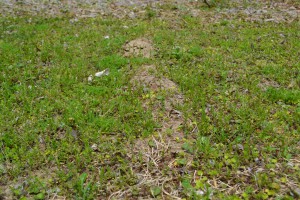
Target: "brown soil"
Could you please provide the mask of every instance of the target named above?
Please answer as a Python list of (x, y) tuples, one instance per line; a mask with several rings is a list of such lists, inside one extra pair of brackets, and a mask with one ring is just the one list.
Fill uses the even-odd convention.
[(280, 87), (280, 84), (274, 80), (269, 79), (265, 78), (262, 78), (262, 79), (258, 85), (258, 87), (262, 89), (264, 91), (266, 91), (269, 87), (278, 88)]
[[(286, 22), (292, 22), (299, 19), (300, 13), (300, 3), (296, 0), (292, 0), (284, 1), (280, 0), (268, 1), (265, 0), (249, 1), (246, 5), (244, 0), (231, 0), (227, 7), (218, 11), (210, 10), (213, 12), (203, 10), (199, 8), (208, 6), (201, 1), (171, 0), (93, 0), (86, 1), (82, 0), (57, 1), (57, 0), (42, 1), (26, 0), (22, 1), (12, 0), (0, 1), (0, 16), (8, 16), (39, 15), (46, 17), (68, 16), (75, 18), (72, 20), (77, 20), (77, 18), (93, 18), (99, 16), (105, 16), (110, 15), (119, 18), (133, 18), (146, 17), (146, 13), (145, 9), (147, 6), (156, 11), (156, 16), (174, 22), (175, 27), (178, 22), (174, 17), (169, 17), (170, 14), (178, 16), (186, 15), (190, 15), (208, 23), (217, 23), (221, 21), (236, 19), (257, 22), (279, 23)], [(174, 8), (184, 7), (186, 9), (177, 9), (173, 11), (169, 9), (163, 9), (161, 5), (174, 5)]]
[[(143, 86), (145, 90), (149, 90), (153, 93), (167, 92), (163, 101), (152, 98), (144, 100), (143, 105), (146, 111), (151, 109), (154, 120), (161, 124), (162, 127), (158, 130), (162, 135), (166, 136), (166, 132), (170, 131), (169, 132), (167, 139), (171, 142), (174, 142), (176, 138), (182, 139), (184, 136), (180, 128), (184, 121), (181, 111), (175, 110), (176, 106), (183, 104), (184, 99), (177, 86), (174, 82), (165, 77), (160, 77), (154, 74), (157, 73), (155, 66), (152, 65), (142, 66), (136, 75), (132, 78), (131, 83), (134, 85), (138, 85)], [(172, 145), (171, 148), (175, 148), (176, 145)]]
[[(31, 172), (25, 177), (18, 177), (17, 180), (4, 182), (0, 183), (0, 191), (1, 191), (0, 195), (0, 199), (7, 200), (15, 199), (11, 188), (16, 188), (21, 189), (22, 192), (25, 192), (25, 188), (29, 186), (30, 181), (34, 180), (35, 178), (43, 182), (44, 183), (49, 184), (49, 181), (53, 179), (55, 175), (58, 170), (56, 167), (53, 167), (49, 166), (49, 168), (45, 170), (46, 169), (40, 170), (36, 170)], [(57, 200), (62, 200), (67, 198), (65, 197), (60, 196), (56, 193), (54, 192), (50, 194), (49, 194), (48, 198), (50, 199)], [(54, 188), (52, 189), (56, 189), (58, 188)]]
[(127, 43), (124, 47), (124, 56), (128, 57), (131, 56), (141, 56), (146, 58), (150, 58), (152, 56), (154, 49), (152, 45), (152, 42), (147, 39), (143, 38), (138, 38), (140, 39), (133, 40)]

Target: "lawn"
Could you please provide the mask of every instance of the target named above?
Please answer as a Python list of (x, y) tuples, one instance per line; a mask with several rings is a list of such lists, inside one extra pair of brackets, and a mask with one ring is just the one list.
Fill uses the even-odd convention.
[[(300, 21), (285, 23), (263, 22), (251, 22), (237, 18), (229, 20), (223, 19), (212, 21), (183, 12), (179, 15), (173, 14), (182, 9), (164, 5), (163, 11), (174, 15), (158, 15), (155, 10), (148, 8), (143, 17), (118, 19), (112, 16), (76, 19), (72, 16), (57, 17), (25, 16), (0, 18), (0, 176), (0, 199), (129, 199), (148, 198), (169, 199), (299, 199), (300, 161), (300, 59)], [(138, 38), (144, 38), (152, 47), (150, 56), (132, 54), (124, 55), (124, 45)], [(94, 73), (109, 69), (109, 75), (96, 77)], [(145, 81), (145, 76), (152, 78), (156, 87), (149, 86)], [(145, 66), (155, 66), (142, 76), (140, 71), (146, 71)], [(201, 6), (201, 13), (215, 12)], [(173, 118), (171, 112), (176, 112), (179, 117)]]

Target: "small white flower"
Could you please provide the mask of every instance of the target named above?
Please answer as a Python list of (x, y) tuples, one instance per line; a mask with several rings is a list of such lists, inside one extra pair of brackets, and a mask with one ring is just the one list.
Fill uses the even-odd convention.
[(111, 38), (107, 35), (103, 37), (106, 39), (108, 39)]

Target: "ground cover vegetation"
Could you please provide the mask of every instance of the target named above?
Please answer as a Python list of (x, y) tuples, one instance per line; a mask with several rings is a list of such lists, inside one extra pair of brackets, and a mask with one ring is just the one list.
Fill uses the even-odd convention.
[[(251, 20), (237, 12), (228, 18), (219, 17), (219, 13), (229, 5), (223, 3), (219, 8), (217, 0), (210, 8), (199, 2), (192, 5), (196, 14), (182, 5), (164, 4), (155, 9), (148, 5), (139, 16), (119, 18), (111, 15), (77, 18), (70, 12), (58, 17), (33, 16), (29, 14), (18, 16), (1, 16), (0, 21), (0, 170), (0, 199), (130, 199), (147, 198), (172, 199), (299, 199), (300, 160), (299, 156), (300, 106), (300, 25), (298, 19), (287, 22), (272, 20)], [(99, 78), (94, 73), (107, 69), (107, 73)], [(289, 6), (298, 6), (294, 1)]]

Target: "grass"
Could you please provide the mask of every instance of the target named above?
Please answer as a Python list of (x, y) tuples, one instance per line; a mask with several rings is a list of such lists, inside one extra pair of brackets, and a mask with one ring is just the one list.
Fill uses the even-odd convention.
[[(183, 112), (186, 122), (182, 128), (187, 136), (177, 160), (178, 166), (183, 171), (179, 177), (179, 196), (188, 199), (276, 199), (296, 199), (293, 188), (299, 186), (300, 77), (299, 50), (299, 23), (295, 22), (290, 24), (252, 23), (235, 20), (218, 23), (207, 23), (187, 15), (176, 18), (176, 22), (153, 17), (155, 13), (149, 11), (145, 19), (123, 20), (108, 17), (104, 18), (86, 19), (73, 22), (68, 18), (52, 18), (30, 17), (10, 18), (0, 18), (1, 27), (0, 32), (0, 90), (1, 94), (0, 101), (0, 185), (4, 196), (6, 188), (10, 190), (15, 199), (48, 199), (55, 194), (73, 199), (84, 199), (107, 198), (112, 193), (137, 184), (136, 174), (131, 170), (131, 163), (139, 161), (127, 159), (128, 146), (140, 138), (152, 136), (159, 125), (152, 119), (151, 110), (144, 110), (141, 90), (132, 90), (130, 79), (142, 64), (155, 64), (160, 74), (165, 76), (177, 83), (185, 97), (185, 103), (178, 108)], [(146, 37), (153, 40), (157, 52), (154, 59), (122, 57), (122, 46), (128, 41), (140, 37)], [(133, 199), (142, 195), (159, 197), (163, 194), (159, 186), (150, 185), (146, 191), (134, 187), (130, 192)], [(106, 68), (110, 68), (110, 75), (94, 79), (92, 83), (87, 81), (88, 76)], [(193, 156), (192, 165), (187, 168), (187, 155)]]

